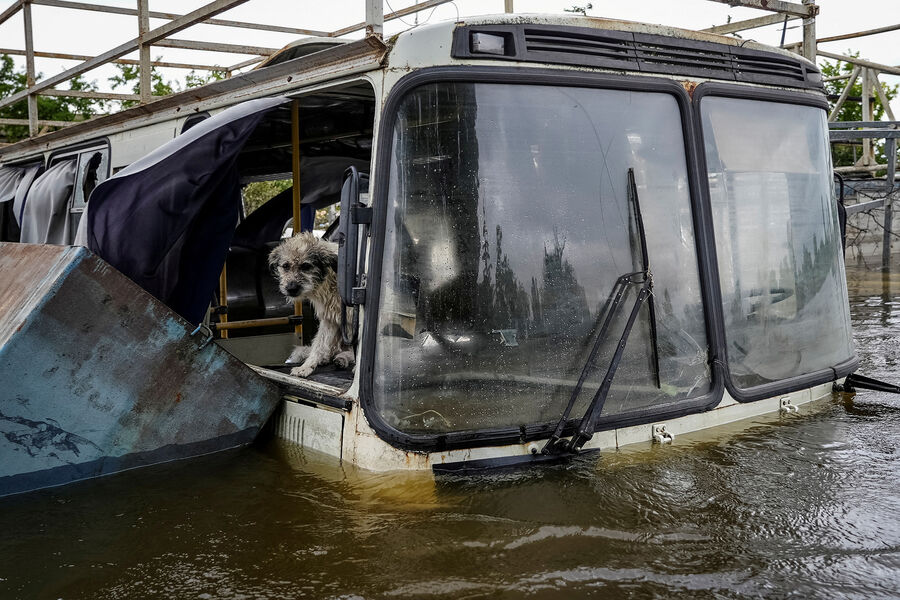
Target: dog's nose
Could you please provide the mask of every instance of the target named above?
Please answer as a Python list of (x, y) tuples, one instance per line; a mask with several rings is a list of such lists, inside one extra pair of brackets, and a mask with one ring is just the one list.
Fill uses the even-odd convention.
[(289, 296), (297, 296), (300, 291), (300, 286), (297, 284), (290, 284), (285, 287), (285, 290)]

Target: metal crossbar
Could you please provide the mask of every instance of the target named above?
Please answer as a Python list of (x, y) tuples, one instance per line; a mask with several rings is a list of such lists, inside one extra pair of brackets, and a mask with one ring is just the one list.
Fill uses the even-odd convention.
[[(138, 100), (143, 103), (153, 100), (150, 89), (150, 69), (155, 66), (212, 71), (224, 71), (227, 78), (233, 72), (255, 64), (277, 52), (276, 48), (175, 39), (171, 39), (172, 35), (199, 24), (291, 34), (299, 36), (338, 37), (365, 30), (365, 35), (381, 37), (384, 22), (434, 8), (453, 0), (427, 0), (416, 5), (386, 14), (383, 13), (383, 0), (364, 0), (366, 21), (331, 31), (214, 18), (219, 14), (245, 3), (250, 0), (214, 0), (187, 14), (149, 11), (149, 0), (136, 0), (136, 9), (68, 0), (18, 0), (0, 14), (0, 25), (21, 11), (25, 27), (25, 49), (0, 49), (0, 53), (26, 56), (27, 89), (0, 99), (0, 108), (27, 100), (29, 119), (15, 120), (15, 124), (29, 125), (29, 136), (37, 136), (39, 124), (50, 125), (49, 121), (39, 121), (36, 100), (39, 95), (69, 96), (119, 100)], [(137, 37), (97, 56), (36, 51), (33, 44), (34, 26), (31, 9), (34, 5), (137, 17), (138, 22)], [(57, 85), (98, 67), (110, 63), (138, 65), (140, 76), (140, 95), (99, 92), (81, 93), (77, 91), (54, 89)], [(150, 61), (150, 46), (169, 47), (194, 50), (248, 54), (254, 57), (230, 66)], [(82, 61), (75, 66), (41, 81), (36, 81), (35, 57)], [(149, 18), (168, 20), (166, 24), (150, 30)], [(136, 50), (139, 54), (139, 60), (122, 58)], [(52, 122), (55, 127), (65, 122)]]

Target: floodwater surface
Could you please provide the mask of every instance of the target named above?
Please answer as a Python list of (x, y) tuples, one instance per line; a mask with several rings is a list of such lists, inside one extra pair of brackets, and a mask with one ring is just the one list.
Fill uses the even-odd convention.
[[(862, 391), (854, 397), (836, 394), (793, 413), (676, 439), (672, 447), (641, 446), (582, 459), (568, 465), (436, 482), (427, 474), (368, 474), (276, 441), (239, 451), (133, 472), (0, 501), (0, 598), (200, 599), (353, 598), (896, 598), (900, 597), (900, 396)], [(862, 374), (900, 383), (900, 275), (852, 269), (848, 271), (854, 327)]]

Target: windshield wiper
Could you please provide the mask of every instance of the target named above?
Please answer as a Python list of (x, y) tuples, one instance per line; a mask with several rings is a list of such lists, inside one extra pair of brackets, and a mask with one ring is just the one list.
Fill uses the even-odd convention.
[[(566, 407), (551, 436), (541, 450), (542, 454), (577, 453), (593, 434), (597, 420), (601, 414), (628, 339), (643, 303), (649, 298), (650, 331), (654, 364), (654, 374), (656, 385), (660, 388), (660, 381), (654, 308), (652, 294), (652, 276), (650, 272), (645, 231), (639, 204), (633, 169), (628, 169), (628, 198), (637, 232), (637, 243), (640, 247), (641, 271), (622, 275), (616, 280), (602, 312), (606, 316)], [(601, 385), (592, 399), (573, 436), (566, 443), (560, 439), (574, 405), (581, 391), (588, 374), (594, 369), (597, 355), (620, 305), (628, 286), (640, 283), (640, 288)]]

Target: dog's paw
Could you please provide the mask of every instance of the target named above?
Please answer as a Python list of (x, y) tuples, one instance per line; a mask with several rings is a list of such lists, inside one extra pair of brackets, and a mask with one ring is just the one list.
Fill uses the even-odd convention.
[(307, 377), (312, 374), (315, 368), (314, 366), (300, 365), (302, 366), (292, 368), (290, 372), (291, 376), (302, 377)]
[(333, 361), (336, 366), (342, 369), (346, 369), (355, 362), (355, 358), (354, 354), (352, 350), (347, 350), (337, 354), (334, 358)]
[(345, 369), (351, 365), (356, 362), (356, 358), (353, 354), (353, 350), (344, 350), (343, 352), (339, 352), (335, 355), (334, 360), (334, 364), (338, 366), (338, 368)]
[(289, 357), (286, 362), (291, 363), (301, 363), (305, 361), (309, 356), (311, 352), (311, 346), (296, 346)]

